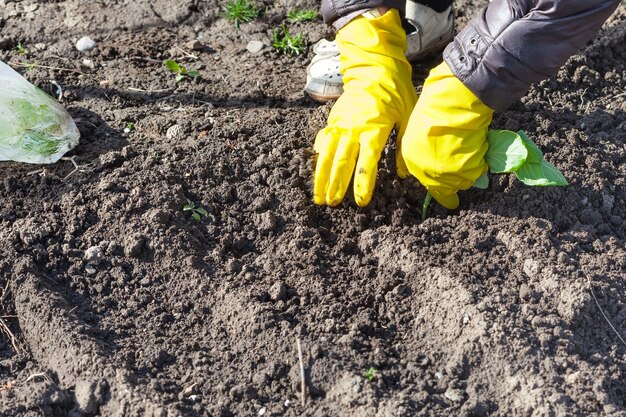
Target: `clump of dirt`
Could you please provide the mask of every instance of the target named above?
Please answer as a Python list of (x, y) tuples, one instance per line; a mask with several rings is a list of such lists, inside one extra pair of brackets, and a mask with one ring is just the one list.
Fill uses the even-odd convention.
[[(8, 2), (0, 20), (0, 59), (24, 70), (26, 78), (45, 89), (53, 78), (65, 91), (63, 103), (80, 125), (82, 142), (71, 154), (80, 169), (67, 160), (48, 166), (0, 163), (0, 330), (6, 337), (0, 338), (0, 414), (11, 416), (71, 416), (390, 415), (621, 415), (625, 412), (624, 383), (626, 348), (604, 317), (625, 337), (626, 319), (624, 303), (626, 260), (626, 42), (626, 10), (622, 4), (603, 30), (553, 77), (533, 87), (522, 100), (494, 118), (494, 128), (524, 129), (571, 182), (568, 188), (528, 189), (510, 176), (492, 176), (490, 189), (463, 192), (461, 209), (451, 213), (438, 207), (424, 224), (417, 218), (424, 192), (415, 181), (396, 178), (392, 144), (384, 153), (375, 196), (369, 207), (360, 210), (350, 198), (338, 208), (315, 207), (311, 201), (311, 146), (315, 133), (322, 128), (331, 105), (319, 106), (302, 95), (306, 66), (313, 55), (283, 56), (268, 45), (275, 28), (279, 27), (293, 2), (266, 2), (262, 17), (237, 31), (222, 16), (220, 2), (69, 2)], [(308, 45), (333, 33), (318, 20), (291, 24), (291, 33), (303, 33)], [(175, 59), (202, 76), (180, 82), (161, 65), (164, 59)], [(460, 28), (488, 2), (458, 1), (457, 24)], [(296, 340), (301, 340), (308, 392), (306, 405), (301, 404), (301, 375)], [(86, 34), (98, 43), (93, 52), (79, 53), (74, 42)], [(436, 59), (413, 68), (418, 87)], [(197, 222), (182, 207), (190, 202), (206, 211)], [(267, 45), (258, 55), (245, 50), (250, 39)], [(29, 49), (26, 57), (13, 49), (19, 40)], [(303, 0), (297, 7), (317, 9), (317, 2)], [(185, 46), (195, 39), (196, 50)]]

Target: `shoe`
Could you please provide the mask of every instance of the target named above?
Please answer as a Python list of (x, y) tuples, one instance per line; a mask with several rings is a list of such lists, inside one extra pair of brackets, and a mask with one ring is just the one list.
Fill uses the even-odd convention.
[(406, 55), (409, 62), (413, 63), (441, 50), (452, 41), (454, 33), (454, 27), (452, 6), (443, 12), (439, 13), (428, 7), (408, 0), (406, 4), (406, 26), (412, 27), (415, 30), (407, 31), (407, 50)]
[(339, 50), (337, 44), (333, 41), (328, 41), (323, 39), (316, 43), (313, 48), (314, 56), (306, 71), (307, 77), (305, 90), (315, 101), (322, 102), (337, 99), (343, 92), (343, 86), (342, 75), (340, 71), (340, 65)]
[[(428, 7), (408, 0), (407, 5), (405, 27), (407, 31), (407, 50), (406, 55), (408, 60), (413, 63), (441, 50), (452, 40), (454, 33), (452, 6), (443, 12), (439, 13)], [(340, 70), (339, 49), (335, 42), (322, 39), (313, 48), (314, 56), (306, 71), (307, 77), (305, 92), (316, 101), (323, 102), (337, 99), (343, 93), (343, 82)]]

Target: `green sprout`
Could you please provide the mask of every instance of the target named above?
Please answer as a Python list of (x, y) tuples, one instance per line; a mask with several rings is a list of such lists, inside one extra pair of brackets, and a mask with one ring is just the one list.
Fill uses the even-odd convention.
[(187, 68), (181, 65), (174, 60), (170, 59), (164, 61), (164, 65), (168, 70), (176, 75), (176, 81), (179, 82), (183, 80), (188, 78), (192, 79), (198, 77), (199, 75), (198, 71), (194, 70), (187, 70)]
[(240, 23), (251, 22), (259, 16), (260, 10), (256, 5), (256, 3), (252, 3), (248, 0), (230, 0), (223, 6), (224, 10), (224, 16), (230, 21), (234, 23), (236, 30), (239, 30)]
[(187, 200), (187, 204), (186, 204), (182, 207), (183, 212), (189, 212), (191, 213), (191, 217), (196, 221), (201, 221), (203, 215), (206, 217), (208, 215), (208, 211), (204, 208), (199, 206), (196, 206), (194, 202), (188, 199)]
[(13, 49), (17, 54), (21, 56), (25, 56), (28, 55), (29, 52), (22, 42), (18, 42), (17, 46)]
[(299, 9), (295, 9), (290, 11), (287, 15), (287, 19), (290, 23), (294, 23), (304, 21), (309, 21), (315, 19), (318, 15), (317, 11), (310, 9), (301, 10)]
[(303, 38), (302, 34), (292, 36), (288, 31), (288, 30), (284, 24), (281, 26), (282, 36), (278, 34), (278, 29), (273, 32), (272, 46), (284, 54), (299, 55), (305, 51), (305, 47)]
[(427, 192), (422, 208), (421, 218), (422, 222), (426, 220), (427, 214), (427, 210), (429, 205), (430, 205), (432, 198), (432, 194), (429, 192)]
[(129, 133), (135, 129), (134, 123), (130, 121), (129, 121), (125, 123), (124, 131), (125, 133)]
[[(518, 180), (529, 186), (567, 186), (568, 182), (561, 172), (552, 164), (545, 160), (543, 153), (537, 145), (521, 130), (517, 132), (506, 130), (489, 130), (487, 137), (489, 145), (485, 158), (491, 173), (501, 174), (508, 173), (514, 173)], [(474, 183), (474, 187), (485, 190), (489, 185), (489, 179), (486, 173)], [(424, 201), (422, 209), (422, 221), (426, 220), (426, 212), (433, 196), (428, 192)]]
[(377, 368), (371, 367), (364, 373), (364, 376), (368, 381), (373, 382), (374, 379), (379, 370), (375, 369)]

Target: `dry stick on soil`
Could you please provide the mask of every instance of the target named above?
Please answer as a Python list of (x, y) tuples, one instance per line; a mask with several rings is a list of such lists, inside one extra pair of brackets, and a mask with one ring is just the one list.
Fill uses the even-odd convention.
[(303, 357), (302, 351), (301, 342), (299, 338), (296, 339), (298, 352), (300, 370), (301, 382), (301, 401), (303, 408), (306, 404), (306, 398), (307, 392), (305, 372)]
[(29, 68), (33, 67), (60, 71), (67, 72), (72, 72), (77, 73), (83, 75), (87, 75), (87, 74), (81, 71), (73, 69), (68, 68), (64, 68), (52, 66), (47, 66), (34, 63), (31, 63), (19, 62), (12, 61), (8, 64), (12, 65)]
[(183, 49), (178, 46), (175, 46), (175, 48), (179, 50), (187, 57), (193, 59), (199, 59), (199, 57), (190, 53), (189, 53)]
[(4, 302), (7, 298), (10, 291), (9, 287), (10, 283), (10, 280), (7, 280), (5, 286), (2, 291), (2, 295), (0, 297), (0, 309), (1, 307), (4, 311)]
[(40, 373), (36, 373), (29, 376), (24, 382), (27, 383), (34, 379), (39, 377), (43, 377), (46, 381), (51, 382), (53, 382), (49, 376), (44, 372)]
[(18, 344), (17, 339), (6, 324), (4, 320), (0, 317), (0, 332), (5, 333), (5, 334), (9, 339), (15, 351), (20, 356), (23, 352), (21, 348), (20, 348)]
[(74, 170), (64, 177), (63, 180), (65, 180), (75, 173), (78, 172), (89, 172), (91, 167), (91, 164), (82, 165), (82, 166), (78, 164), (75, 160), (76, 156), (71, 156), (73, 157), (63, 157), (59, 159), (68, 161), (67, 160), (71, 161), (74, 166)]
[(610, 321), (600, 305), (598, 300), (593, 289), (593, 286), (590, 278), (587, 275), (587, 279), (589, 284), (590, 291), (595, 302), (600, 311), (604, 318), (615, 333), (622, 343), (626, 346), (626, 342), (617, 330)]
[(138, 88), (130, 87), (126, 90), (133, 92), (138, 92), (155, 93), (168, 92), (171, 90), (169, 89), (162, 89), (146, 90)]

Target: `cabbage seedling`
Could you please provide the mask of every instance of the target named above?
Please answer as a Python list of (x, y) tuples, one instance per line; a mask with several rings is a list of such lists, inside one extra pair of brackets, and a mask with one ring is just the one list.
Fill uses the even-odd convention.
[(372, 367), (371, 367), (365, 372), (364, 376), (368, 381), (373, 382), (374, 378), (377, 373), (378, 372), (376, 368)]
[(191, 217), (196, 221), (201, 221), (202, 217), (203, 216), (207, 216), (208, 214), (207, 210), (202, 207), (196, 206), (194, 202), (188, 199), (186, 204), (183, 207), (183, 212), (191, 212)]
[[(545, 160), (543, 153), (535, 143), (521, 130), (517, 132), (505, 130), (489, 130), (487, 137), (489, 147), (485, 157), (491, 173), (501, 174), (508, 173), (514, 173), (521, 182), (530, 186), (567, 186), (568, 182), (561, 172), (552, 164)], [(486, 189), (490, 183), (486, 173), (475, 182), (474, 187), (481, 189)], [(428, 191), (422, 209), (422, 221), (426, 220), (426, 212), (433, 196)]]
[(485, 157), (492, 173), (515, 173), (517, 179), (529, 186), (567, 186), (568, 182), (563, 175), (555, 166), (544, 159), (543, 153), (531, 139), (522, 131), (515, 132), (504, 130), (490, 130), (488, 136), (489, 148)]
[(179, 82), (187, 78), (195, 78), (199, 76), (198, 71), (194, 70), (188, 70), (183, 66), (174, 60), (170, 59), (164, 61), (164, 66), (170, 71), (176, 75), (176, 81)]

